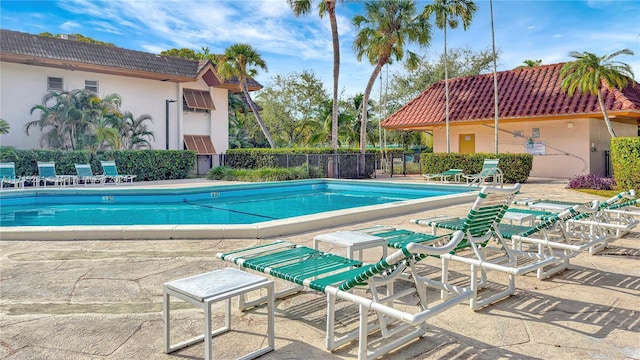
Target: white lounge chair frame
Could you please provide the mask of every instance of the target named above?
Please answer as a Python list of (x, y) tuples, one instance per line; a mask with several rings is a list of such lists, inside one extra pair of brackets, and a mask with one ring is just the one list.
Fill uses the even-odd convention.
[[(494, 186), (498, 186), (502, 187), (504, 180), (504, 174), (502, 170), (498, 167), (499, 159), (484, 159), (483, 167), (480, 173), (467, 175), (462, 175), (466, 180), (467, 184), (469, 184), (469, 189), (479, 189), (483, 186), (489, 185)], [(486, 179), (493, 179), (489, 184)]]
[[(434, 243), (430, 246), (411, 243), (374, 265), (371, 269), (375, 269), (384, 264), (396, 264), (390, 272), (381, 272), (375, 276), (371, 273), (363, 273), (355, 277), (358, 283), (366, 283), (372, 297), (356, 295), (351, 286), (345, 287), (345, 283), (328, 285), (321, 290), (327, 295), (327, 325), (326, 344), (328, 351), (359, 338), (358, 359), (366, 359), (379, 357), (424, 335), (427, 330), (426, 320), (472, 297), (471, 289), (447, 284), (420, 275), (414, 268), (415, 262), (428, 256), (439, 256), (453, 250), (460, 242), (465, 235), (461, 232), (457, 232), (449, 238), (445, 236), (446, 244)], [(358, 328), (338, 338), (335, 332), (336, 299), (348, 301), (359, 307), (359, 324)], [(236, 263), (243, 269), (245, 260), (272, 247), (295, 246), (282, 241), (272, 244), (227, 254), (217, 254), (219, 258)], [(417, 312), (405, 311), (393, 306), (395, 300), (414, 293), (420, 300)], [(428, 307), (426, 293), (429, 286), (452, 295), (435, 305)], [(387, 343), (369, 350), (368, 334), (379, 329), (383, 339), (394, 337)], [(288, 278), (288, 280), (314, 290), (319, 290), (314, 284), (315, 278), (299, 280)], [(409, 281), (413, 286), (395, 293), (393, 285), (399, 281)], [(283, 279), (282, 274), (278, 274), (277, 269), (267, 267), (262, 273)], [(369, 310), (378, 314), (378, 322), (369, 323)], [(385, 284), (388, 291), (381, 297), (377, 288)], [(254, 304), (264, 299), (252, 300)], [(389, 322), (394, 322), (395, 326), (391, 327)]]

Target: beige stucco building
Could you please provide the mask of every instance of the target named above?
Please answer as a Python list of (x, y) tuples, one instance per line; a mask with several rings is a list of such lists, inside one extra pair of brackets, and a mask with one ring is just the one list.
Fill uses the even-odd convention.
[[(499, 105), (498, 132), (498, 153), (533, 153), (535, 158), (530, 176), (565, 178), (583, 174), (607, 175), (606, 164), (610, 141), (610, 136), (595, 96), (577, 93), (571, 98), (561, 90), (559, 73), (563, 64), (553, 64), (498, 73)], [(493, 74), (487, 74), (449, 80), (450, 98), (450, 152), (471, 153), (494, 153), (496, 136), (493, 83)], [(446, 152), (445, 96), (444, 81), (433, 85), (381, 123), (383, 128), (433, 132), (434, 152)], [(638, 127), (640, 116), (640, 85), (631, 81), (625, 90), (605, 89), (602, 93), (616, 135), (622, 137), (638, 136)]]

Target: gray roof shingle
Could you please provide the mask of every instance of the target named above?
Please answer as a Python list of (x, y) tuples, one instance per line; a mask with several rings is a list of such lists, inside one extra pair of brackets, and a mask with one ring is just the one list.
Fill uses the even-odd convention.
[[(0, 55), (11, 54), (20, 56), (73, 62), (106, 67), (123, 70), (139, 71), (178, 77), (195, 79), (205, 64), (198, 61), (168, 56), (164, 56), (116, 47), (30, 34), (0, 28)], [(261, 84), (251, 78), (247, 80), (249, 88), (256, 89), (262, 88)], [(236, 78), (225, 81), (226, 84), (236, 85), (240, 83)]]
[(124, 69), (143, 71), (194, 78), (197, 74), (199, 67), (197, 61), (173, 57), (163, 56), (137, 51), (120, 48), (57, 38), (42, 36), (2, 29), (0, 31), (1, 53), (5, 53), (60, 60), (64, 60)]

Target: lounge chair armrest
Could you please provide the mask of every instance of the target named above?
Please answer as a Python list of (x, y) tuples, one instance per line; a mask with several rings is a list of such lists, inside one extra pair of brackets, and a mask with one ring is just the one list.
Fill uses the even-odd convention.
[(449, 241), (445, 245), (441, 246), (429, 246), (416, 243), (411, 243), (407, 244), (406, 249), (412, 253), (415, 253), (427, 255), (441, 255), (453, 251), (459, 244), (465, 236), (463, 232), (458, 230), (451, 234)]
[(623, 196), (624, 197), (631, 200), (634, 199), (635, 199), (636, 195), (635, 189), (630, 189), (630, 190), (624, 193)]
[(600, 205), (600, 204), (599, 200), (593, 200), (590, 206), (582, 205), (583, 204), (577, 205), (576, 204), (573, 208), (577, 211), (585, 213), (595, 213), (598, 209)]

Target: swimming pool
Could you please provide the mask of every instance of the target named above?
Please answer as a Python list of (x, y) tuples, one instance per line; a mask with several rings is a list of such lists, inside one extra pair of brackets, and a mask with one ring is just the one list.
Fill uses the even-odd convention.
[(42, 189), (7, 191), (0, 194), (0, 219), (2, 239), (23, 238), (34, 232), (58, 238), (119, 238), (196, 238), (260, 237), (315, 229), (322, 224), (337, 225), (360, 220), (409, 212), (419, 206), (424, 211), (425, 201), (432, 204), (468, 201), (474, 197), (465, 186), (445, 186), (367, 181), (353, 181), (321, 179), (280, 182), (170, 188), (102, 188)]

